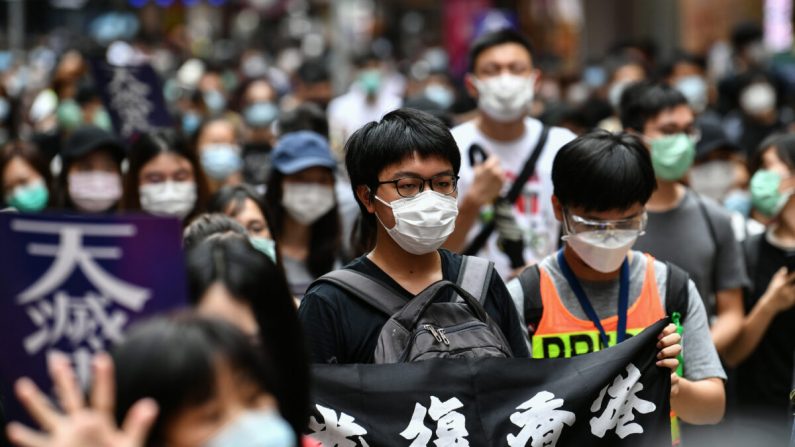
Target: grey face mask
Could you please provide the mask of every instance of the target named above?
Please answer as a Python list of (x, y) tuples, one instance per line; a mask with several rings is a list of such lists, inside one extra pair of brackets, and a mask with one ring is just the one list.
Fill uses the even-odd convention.
[(247, 410), (213, 437), (204, 447), (295, 447), (297, 444), (294, 432), (288, 423), (274, 410)]

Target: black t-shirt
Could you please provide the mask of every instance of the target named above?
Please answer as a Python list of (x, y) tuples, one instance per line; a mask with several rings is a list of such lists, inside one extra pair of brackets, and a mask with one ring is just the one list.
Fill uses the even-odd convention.
[[(793, 373), (793, 354), (795, 350), (795, 309), (790, 309), (775, 316), (756, 349), (738, 368), (738, 408), (740, 416), (768, 420), (785, 431), (789, 428), (789, 393), (792, 387)], [(762, 296), (776, 271), (786, 264), (788, 253), (772, 245), (763, 235), (757, 242), (759, 251), (756, 266), (750, 273), (754, 290), (746, 297), (745, 309), (748, 314)]]
[[(379, 333), (389, 316), (336, 286), (328, 283), (320, 283), (311, 287), (304, 296), (299, 309), (299, 316), (312, 349), (312, 361), (316, 363), (372, 363)], [(528, 357), (529, 353), (522, 334), (518, 317), (508, 292), (501, 278), (494, 272), (484, 303), (485, 310), (503, 332), (516, 357)], [(407, 291), (365, 256), (361, 256), (344, 267), (366, 274), (387, 284), (410, 300), (414, 295)], [(443, 279), (455, 282), (462, 262), (462, 256), (440, 249)]]

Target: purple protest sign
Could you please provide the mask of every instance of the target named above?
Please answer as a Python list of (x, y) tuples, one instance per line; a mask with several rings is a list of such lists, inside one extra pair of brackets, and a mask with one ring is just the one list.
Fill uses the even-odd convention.
[(46, 354), (51, 351), (59, 351), (70, 357), (80, 379), (85, 384), (89, 377), (91, 356), (123, 340), (125, 329), (133, 322), (146, 316), (184, 306), (186, 302), (186, 278), (178, 220), (145, 216), (106, 216), (94, 217), (0, 213), (0, 348), (0, 396), (11, 420), (25, 416), (12, 393), (12, 384), (21, 376), (29, 376), (45, 391), (52, 390), (46, 367)]
[(92, 60), (91, 64), (93, 76), (100, 91), (103, 102), (111, 117), (115, 129), (125, 140), (137, 132), (149, 132), (158, 128), (171, 127), (172, 120), (165, 103), (161, 83), (157, 74), (149, 64), (143, 64), (131, 66), (113, 66), (102, 60)]

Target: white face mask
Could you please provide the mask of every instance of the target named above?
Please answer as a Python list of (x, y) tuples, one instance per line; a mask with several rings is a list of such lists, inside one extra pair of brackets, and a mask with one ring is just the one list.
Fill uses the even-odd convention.
[(224, 428), (207, 443), (203, 447), (292, 447), (296, 445), (295, 435), (288, 423), (275, 410), (247, 410)]
[(511, 122), (524, 117), (533, 98), (534, 94), (535, 76), (526, 77), (506, 74), (480, 80), (473, 77), (473, 82), (478, 91), (478, 107), (491, 118), (500, 122)]
[(709, 197), (720, 202), (731, 189), (735, 182), (735, 166), (733, 162), (726, 160), (714, 160), (692, 167), (689, 174), (691, 188), (698, 193)]
[(630, 249), (634, 244), (639, 234), (637, 230), (609, 230), (605, 231), (592, 231), (567, 235), (563, 238), (566, 242), (584, 262), (592, 268), (603, 273), (609, 273), (618, 270)]
[(774, 110), (776, 103), (776, 93), (774, 89), (769, 83), (760, 82), (752, 84), (744, 89), (741, 94), (739, 100), (741, 108), (749, 115), (756, 116), (764, 114)]
[(676, 82), (675, 88), (681, 92), (686, 98), (691, 107), (696, 114), (702, 113), (706, 108), (708, 104), (708, 87), (706, 81), (701, 77), (697, 75), (691, 75), (682, 78)]
[(176, 182), (170, 181), (142, 185), (139, 190), (139, 196), (142, 209), (152, 214), (162, 216), (174, 216), (182, 219), (189, 214), (194, 207), (196, 202), (197, 196), (196, 184), (191, 181)]
[(119, 174), (101, 171), (89, 171), (87, 172), (76, 172), (69, 175), (67, 180), (70, 199), (75, 205), (79, 209), (86, 212), (102, 212), (108, 210), (121, 198), (122, 192), (121, 179)]
[(304, 225), (310, 225), (329, 212), (336, 205), (334, 190), (332, 186), (323, 185), (314, 183), (303, 183), (285, 182), (283, 189), (282, 204), (293, 219)]
[(417, 255), (423, 255), (437, 250), (454, 230), (458, 209), (456, 199), (451, 196), (441, 194), (431, 190), (427, 190), (413, 197), (399, 199), (388, 203), (375, 195), (375, 198), (391, 209), (396, 223), (392, 229), (384, 227), (393, 240), (406, 252)]

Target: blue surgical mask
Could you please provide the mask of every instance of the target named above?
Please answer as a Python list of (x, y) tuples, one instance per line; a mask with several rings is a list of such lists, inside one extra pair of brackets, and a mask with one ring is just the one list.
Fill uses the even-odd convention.
[(249, 126), (257, 128), (263, 128), (269, 126), (278, 117), (279, 111), (278, 107), (273, 102), (257, 102), (247, 107), (244, 111), (244, 117), (245, 121)]
[(188, 136), (192, 136), (197, 130), (201, 123), (201, 117), (196, 113), (188, 112), (182, 115), (182, 131), (184, 135)]
[(729, 192), (723, 200), (723, 204), (726, 209), (737, 212), (746, 217), (750, 216), (750, 214), (752, 207), (751, 195), (747, 191), (735, 189)]
[(276, 244), (273, 239), (257, 236), (250, 236), (249, 239), (253, 247), (259, 251), (267, 256), (275, 263), (277, 262), (276, 255)]
[(203, 98), (205, 103), (212, 114), (217, 115), (225, 111), (226, 105), (226, 99), (220, 91), (216, 90), (208, 90), (203, 94)]
[(448, 88), (438, 84), (429, 84), (424, 90), (424, 96), (432, 101), (443, 109), (448, 109), (453, 103), (455, 99), (455, 94)]
[(207, 175), (216, 180), (224, 180), (234, 173), (240, 171), (243, 165), (243, 161), (240, 155), (240, 147), (230, 144), (210, 144), (201, 149), (201, 163), (204, 170)]
[(213, 437), (204, 447), (293, 447), (297, 445), (295, 434), (289, 424), (274, 410), (247, 410)]

